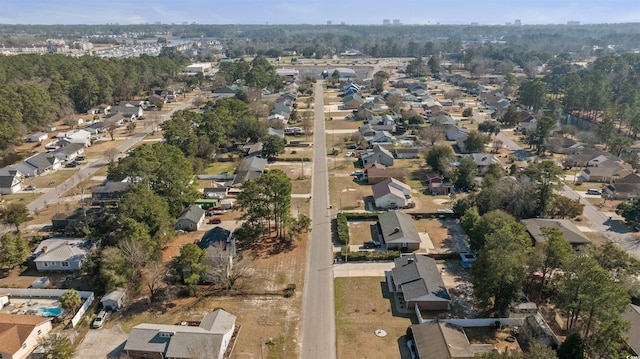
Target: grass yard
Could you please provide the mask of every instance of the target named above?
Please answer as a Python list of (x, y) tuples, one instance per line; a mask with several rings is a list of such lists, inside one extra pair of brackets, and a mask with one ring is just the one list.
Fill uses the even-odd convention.
[(42, 176), (32, 177), (25, 182), (29, 185), (33, 185), (37, 187), (37, 188), (54, 187), (58, 185), (63, 182), (70, 177), (76, 172), (73, 171), (59, 170)]
[[(348, 130), (352, 129), (354, 132), (358, 130), (358, 127), (362, 126), (364, 122), (360, 121), (352, 120), (336, 119), (334, 113), (332, 112), (334, 119), (329, 121), (325, 121), (325, 128), (327, 131), (336, 130)], [(350, 112), (342, 114), (343, 116), (350, 113)]]
[(348, 221), (349, 235), (349, 245), (361, 245), (365, 242), (373, 240), (372, 239), (370, 228), (370, 226), (376, 223), (376, 221)]
[(36, 192), (35, 193), (23, 191), (21, 191), (13, 194), (3, 195), (1, 197), (5, 202), (5, 204), (12, 203), (21, 203), (27, 205), (32, 201), (39, 197), (40, 194)]
[[(407, 328), (416, 320), (414, 316), (395, 316), (391, 307), (391, 297), (387, 290), (387, 285), (384, 277), (349, 277), (347, 278), (335, 278), (334, 287), (336, 318), (336, 336), (337, 358), (367, 358), (371, 359), (410, 358), (405, 336)], [(386, 337), (377, 337), (373, 332), (377, 329), (384, 329), (387, 333)]]
[(236, 164), (233, 162), (213, 162), (206, 168), (205, 173), (206, 174), (217, 174), (223, 172), (233, 173)]
[(353, 177), (329, 177), (330, 205), (336, 208), (340, 208), (344, 210), (349, 210), (364, 209), (362, 201), (364, 197), (371, 196), (371, 190), (370, 186), (359, 185), (353, 181)]

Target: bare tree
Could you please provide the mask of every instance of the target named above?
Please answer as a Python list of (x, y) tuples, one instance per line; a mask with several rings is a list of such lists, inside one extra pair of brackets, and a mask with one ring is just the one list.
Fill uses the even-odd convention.
[(231, 243), (222, 242), (218, 242), (207, 248), (205, 263), (209, 268), (204, 276), (208, 282), (211, 282), (211, 286), (225, 290), (238, 289), (237, 285), (241, 279), (249, 276), (250, 270), (247, 265), (248, 261), (242, 261), (240, 257), (234, 255), (235, 245)]
[(423, 139), (431, 144), (432, 147), (435, 143), (441, 140), (445, 137), (445, 133), (444, 126), (434, 123), (430, 127), (422, 128), (420, 131), (420, 138)]
[(117, 129), (117, 125), (114, 123), (108, 125), (107, 129), (106, 129), (109, 134), (112, 141), (116, 140), (115, 139), (115, 130)]
[(202, 95), (196, 95), (193, 100), (192, 103), (194, 106), (199, 108), (200, 107), (204, 104), (204, 99)]
[(452, 91), (447, 91), (444, 95), (445, 98), (450, 99), (454, 104), (456, 101), (456, 99), (458, 99), (462, 97), (462, 92), (459, 90), (450, 90)]
[(150, 255), (151, 255), (142, 242), (134, 238), (126, 238), (118, 242), (117, 246), (122, 252), (132, 270), (133, 275), (139, 275), (142, 271), (142, 270), (150, 259)]
[(356, 145), (364, 147), (365, 143), (364, 138), (360, 132), (358, 131), (356, 131), (352, 133), (350, 137), (350, 140), (356, 144)]
[(498, 139), (494, 139), (493, 143), (492, 144), (493, 147), (495, 152), (498, 153), (503, 146), (503, 141), (502, 141)]
[(110, 163), (115, 161), (120, 153), (116, 148), (112, 148), (105, 151), (105, 156), (108, 160)]
[(166, 287), (165, 279), (168, 268), (164, 264), (160, 262), (154, 262), (146, 266), (144, 271), (144, 275), (146, 279), (147, 288), (149, 289), (150, 297), (149, 299), (152, 304), (157, 298), (158, 294)]

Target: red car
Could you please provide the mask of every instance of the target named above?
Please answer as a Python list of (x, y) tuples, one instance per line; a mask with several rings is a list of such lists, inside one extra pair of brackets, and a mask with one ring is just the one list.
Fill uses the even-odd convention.
[(222, 220), (221, 219), (220, 217), (214, 217), (210, 219), (209, 219), (208, 223), (211, 224), (220, 224)]

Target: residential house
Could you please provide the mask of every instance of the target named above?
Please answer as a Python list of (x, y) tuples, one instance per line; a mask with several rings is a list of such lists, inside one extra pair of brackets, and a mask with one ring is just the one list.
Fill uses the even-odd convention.
[(147, 97), (147, 101), (150, 105), (155, 106), (163, 106), (166, 102), (166, 97), (163, 97), (159, 95), (153, 94)]
[(357, 109), (366, 102), (365, 101), (361, 96), (360, 96), (356, 94), (351, 94), (349, 95), (344, 97), (342, 101), (343, 105), (342, 109)]
[(396, 137), (387, 131), (376, 131), (373, 136), (367, 137), (365, 139), (369, 144), (386, 143), (387, 143), (391, 144), (396, 142)]
[(124, 348), (128, 356), (134, 359), (151, 358), (170, 358), (193, 359), (205, 357), (210, 358), (222, 359), (234, 333), (236, 317), (218, 308), (204, 317), (198, 326), (154, 324), (143, 323), (132, 328)]
[(123, 308), (125, 303), (126, 295), (126, 289), (122, 288), (117, 288), (107, 293), (106, 293), (100, 301), (101, 304), (104, 310), (116, 311)]
[(636, 358), (640, 356), (640, 307), (633, 304), (629, 304), (623, 316), (630, 324), (630, 328), (628, 333), (624, 336), (628, 345), (633, 352)]
[(492, 111), (500, 110), (501, 109), (505, 109), (511, 105), (510, 101), (501, 93), (495, 92), (490, 93), (481, 93), (477, 99), (484, 104), (485, 109)]
[(396, 158), (401, 159), (414, 159), (419, 157), (420, 150), (416, 147), (412, 147), (408, 148), (397, 148), (394, 150), (395, 156)]
[(494, 155), (489, 153), (473, 153), (466, 156), (474, 160), (476, 164), (476, 169), (479, 174), (483, 174), (487, 171), (489, 166), (495, 163), (499, 164), (500, 160)]
[(19, 170), (10, 166), (0, 168), (0, 194), (10, 194), (18, 192), (22, 189), (22, 183), (24, 176)]
[(203, 192), (204, 198), (214, 199), (218, 199), (221, 200), (227, 197), (228, 195), (229, 188), (227, 187), (222, 186), (220, 187), (216, 187), (204, 188)]
[(112, 201), (116, 201), (120, 200), (126, 191), (131, 187), (132, 183), (130, 182), (123, 182), (107, 181), (104, 185), (100, 186), (96, 186), (91, 189), (92, 199), (94, 201), (105, 202)]
[(103, 104), (92, 108), (87, 111), (87, 114), (94, 115), (96, 114), (101, 115), (108, 115), (111, 109), (111, 105), (109, 105)]
[(267, 134), (270, 135), (274, 135), (279, 137), (283, 139), (285, 138), (284, 131), (284, 129), (276, 129), (272, 127), (269, 127), (268, 130)]
[(411, 199), (411, 187), (402, 182), (401, 182), (394, 178), (389, 178), (372, 186), (373, 197), (377, 208), (383, 209), (396, 208), (404, 208), (412, 206), (413, 202)]
[(58, 141), (63, 145), (67, 143), (78, 143), (82, 144), (86, 147), (89, 147), (91, 144), (91, 133), (87, 131), (83, 130), (74, 130), (69, 132), (62, 132), (58, 133), (57, 137)]
[(417, 354), (417, 359), (447, 359), (462, 358), (467, 359), (476, 357), (479, 355), (490, 353), (496, 350), (494, 346), (489, 344), (470, 344), (463, 327), (455, 324), (439, 320), (433, 320), (418, 324), (413, 324), (410, 328)]
[(453, 189), (453, 185), (449, 182), (445, 182), (443, 177), (438, 174), (434, 172), (428, 172), (426, 175), (426, 179), (428, 184), (428, 188), (429, 192), (433, 195), (449, 195)]
[(565, 163), (573, 167), (587, 167), (594, 166), (598, 164), (603, 161), (605, 161), (611, 157), (610, 153), (591, 147), (585, 147), (582, 151), (578, 151), (575, 153), (568, 154), (565, 160)]
[(193, 204), (184, 209), (182, 213), (178, 217), (175, 226), (174, 226), (176, 230), (197, 231), (204, 221), (205, 215), (205, 210), (201, 207), (197, 205)]
[(245, 157), (249, 157), (256, 156), (261, 157), (262, 155), (263, 146), (263, 142), (260, 141), (255, 143), (244, 145), (243, 148), (245, 152)]
[(233, 187), (241, 187), (243, 182), (247, 180), (252, 180), (257, 178), (261, 176), (267, 163), (267, 159), (261, 158), (256, 156), (244, 158), (244, 159), (236, 169), (236, 174), (230, 186)]
[(524, 110), (520, 110), (519, 112), (520, 116), (520, 120), (517, 126), (518, 129), (523, 132), (534, 131), (537, 127), (537, 119), (531, 114), (528, 111)]
[(558, 228), (562, 233), (565, 239), (574, 247), (590, 244), (590, 240), (569, 220), (559, 219), (553, 219), (534, 218), (530, 219), (525, 219), (521, 221), (525, 226), (533, 240), (533, 244), (537, 246), (546, 241), (541, 229), (545, 227), (551, 227)]
[(387, 114), (379, 116), (374, 114), (370, 114), (367, 118), (368, 123), (373, 126), (389, 126), (385, 128), (374, 127), (375, 130), (387, 130), (393, 133), (396, 122), (392, 116)]
[(59, 158), (52, 154), (48, 153), (39, 153), (35, 155), (26, 159), (22, 162), (14, 166), (17, 170), (23, 174), (28, 177), (39, 176), (44, 174), (50, 172), (54, 171), (60, 168), (62, 163)]
[(413, 309), (417, 306), (421, 310), (450, 310), (451, 297), (448, 293), (435, 260), (425, 255), (411, 254), (412, 255), (400, 256), (394, 260), (394, 267), (387, 278), (391, 280), (390, 287), (393, 288), (393, 292), (401, 295), (405, 304), (407, 309)]
[(38, 271), (75, 271), (80, 270), (82, 266), (90, 254), (93, 248), (92, 242), (86, 239), (72, 238), (50, 238), (42, 241), (33, 253), (35, 257), (34, 261)]
[(392, 168), (388, 168), (384, 165), (376, 162), (364, 166), (362, 180), (372, 185), (380, 182), (392, 177), (400, 181), (404, 180), (404, 170), (400, 169)]
[(592, 182), (610, 182), (618, 178), (626, 176), (634, 171), (633, 170), (630, 165), (613, 159), (614, 158), (607, 158), (607, 159), (598, 163), (593, 166), (583, 169), (581, 176), (585, 181)]
[(236, 243), (231, 231), (216, 225), (216, 227), (206, 232), (202, 239), (196, 243), (198, 247), (206, 251), (204, 263), (210, 268), (202, 277), (202, 283), (218, 283), (229, 278), (237, 253)]
[(388, 249), (399, 250), (404, 252), (409, 251), (414, 251), (420, 249), (421, 240), (420, 236), (416, 228), (410, 215), (395, 210), (379, 214), (377, 225), (378, 236), (386, 245)]
[(133, 118), (138, 119), (144, 116), (144, 109), (140, 106), (135, 106), (131, 104), (126, 104), (124, 105), (119, 105), (111, 107), (111, 114), (116, 114), (121, 113), (124, 117), (129, 117), (133, 116)]
[(446, 124), (444, 126), (446, 138), (449, 141), (456, 141), (459, 139), (466, 139), (468, 136), (468, 132), (465, 130), (455, 125)]
[(43, 132), (39, 132), (32, 134), (28, 135), (25, 139), (26, 142), (40, 142), (44, 141), (48, 139), (48, 134)]
[(610, 184), (604, 190), (611, 200), (632, 200), (640, 197), (640, 176), (634, 173), (631, 173), (626, 176), (612, 180)]
[(64, 121), (64, 122), (67, 126), (74, 127), (84, 124), (84, 119), (80, 118), (70, 118)]
[(76, 143), (72, 143), (62, 147), (50, 152), (52, 154), (56, 157), (61, 161), (65, 161), (66, 162), (75, 160), (79, 156), (83, 155), (85, 151), (85, 146), (82, 144)]
[(246, 91), (247, 87), (245, 86), (229, 85), (231, 86), (228, 86), (216, 89), (213, 90), (214, 96), (214, 100), (219, 100), (219, 99), (235, 97), (236, 93), (240, 91)]
[(363, 166), (365, 166), (376, 162), (382, 164), (386, 166), (392, 166), (394, 162), (394, 158), (390, 151), (383, 147), (379, 145), (374, 145), (373, 149), (369, 149), (365, 152), (361, 154), (361, 158)]
[(548, 150), (554, 153), (568, 155), (573, 155), (578, 154), (583, 152), (585, 148), (585, 145), (571, 138), (562, 136), (555, 136), (550, 138), (546, 146)]
[(39, 316), (15, 314), (0, 314), (0, 358), (5, 359), (26, 359), (39, 346), (42, 341), (52, 329), (51, 318)]
[(350, 83), (343, 87), (343, 94), (346, 96), (352, 94), (360, 94), (360, 86), (354, 83)]

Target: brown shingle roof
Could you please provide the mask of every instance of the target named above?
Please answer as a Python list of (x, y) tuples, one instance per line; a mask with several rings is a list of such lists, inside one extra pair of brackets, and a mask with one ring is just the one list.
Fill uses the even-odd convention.
[(10, 353), (14, 353), (18, 351), (34, 329), (36, 327), (41, 324), (50, 320), (46, 318), (37, 316), (10, 314), (0, 314), (0, 342), (2, 347), (2, 351)]

